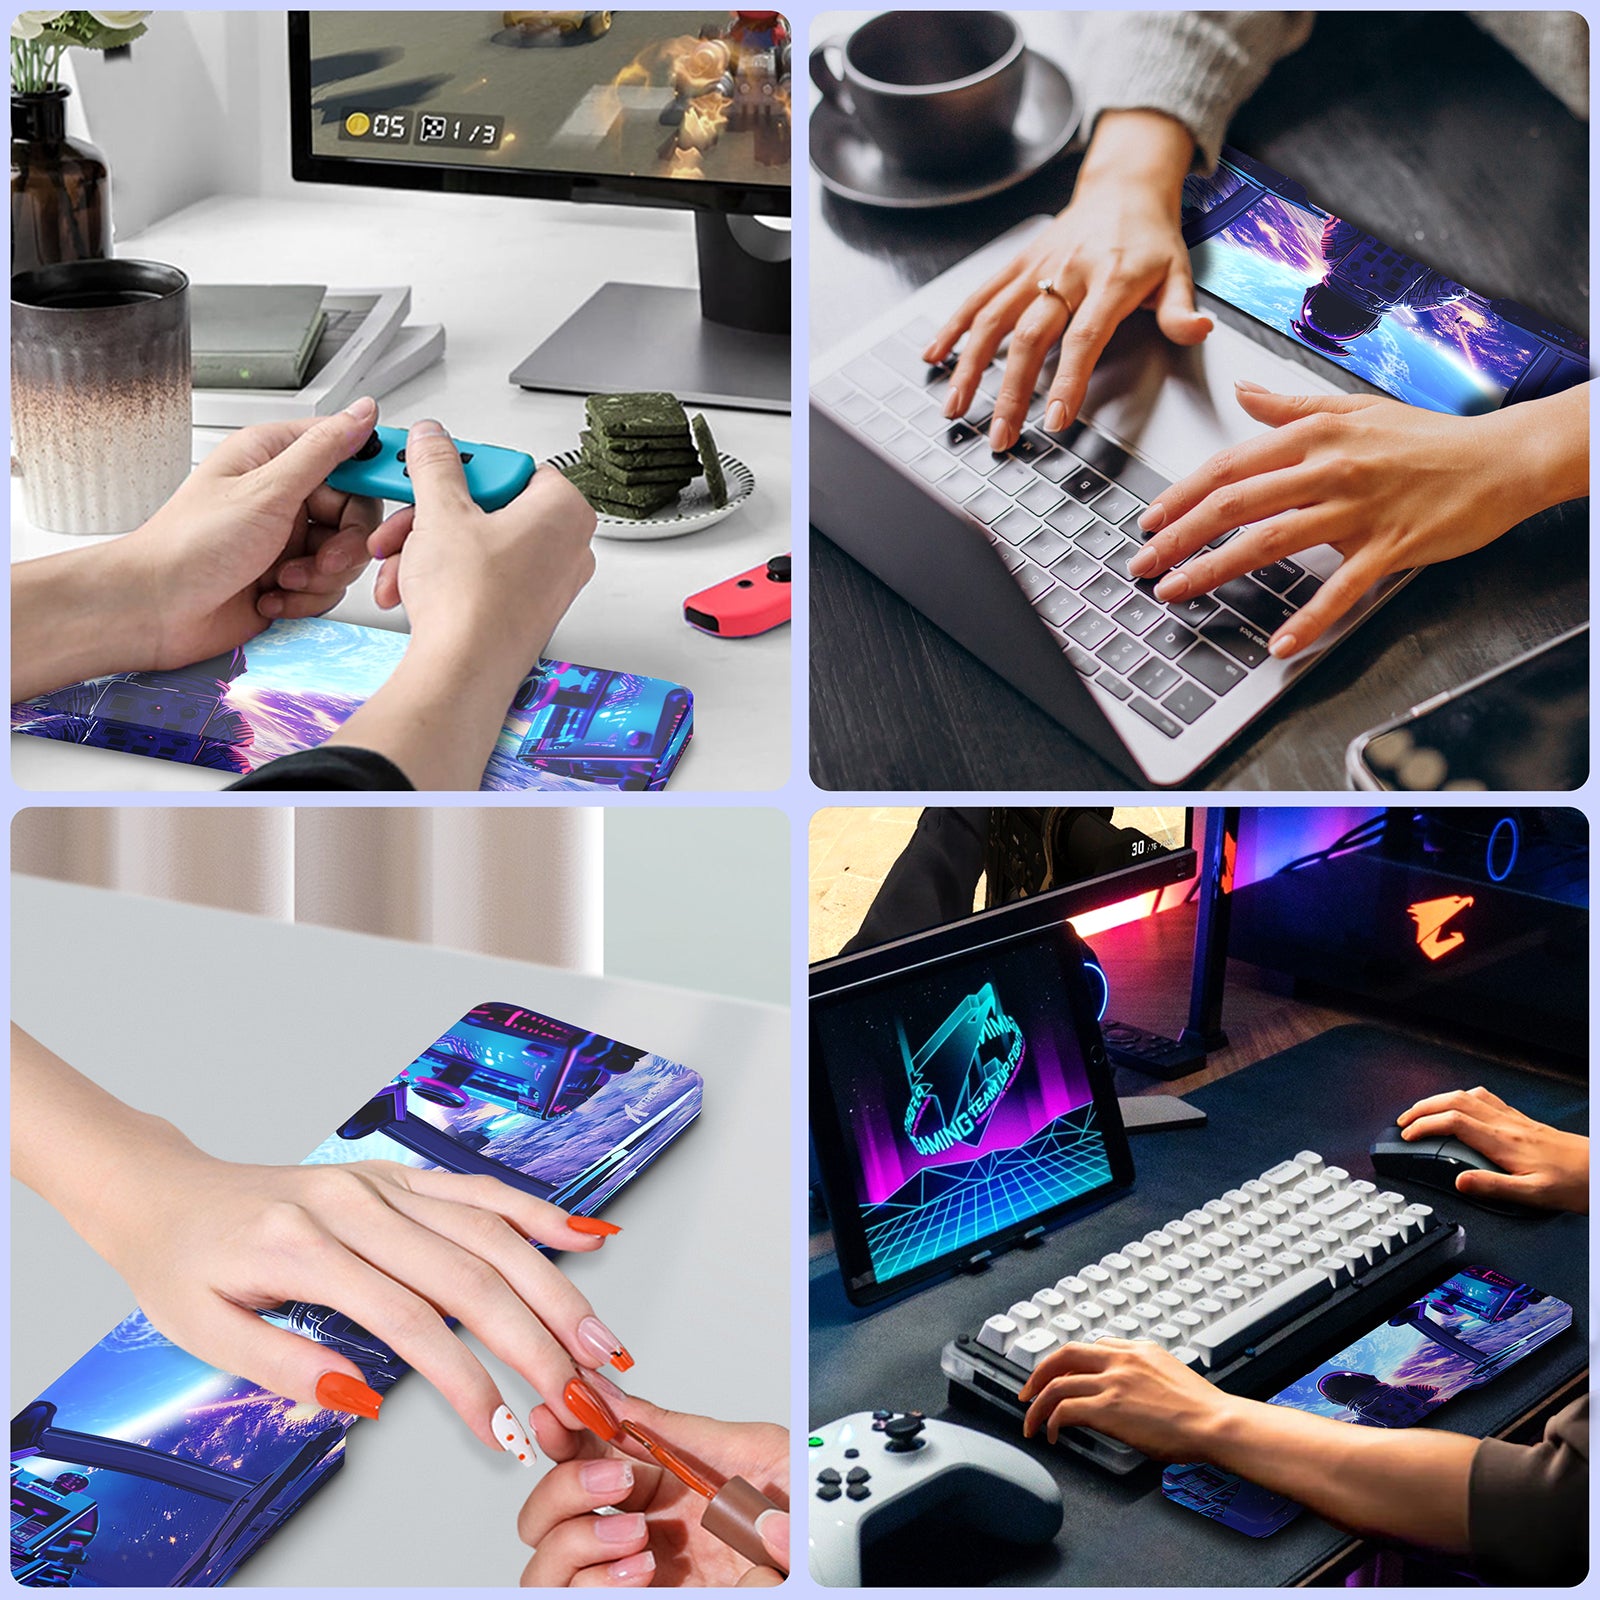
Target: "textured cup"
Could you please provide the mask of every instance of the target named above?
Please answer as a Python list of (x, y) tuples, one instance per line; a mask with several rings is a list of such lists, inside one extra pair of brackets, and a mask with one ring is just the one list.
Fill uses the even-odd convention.
[(92, 536), (134, 530), (165, 502), (189, 473), (191, 449), (191, 375), (188, 278), (175, 267), (132, 259), (66, 263), (20, 273), (12, 279), (11, 321), (13, 437), (27, 518), (39, 529)]

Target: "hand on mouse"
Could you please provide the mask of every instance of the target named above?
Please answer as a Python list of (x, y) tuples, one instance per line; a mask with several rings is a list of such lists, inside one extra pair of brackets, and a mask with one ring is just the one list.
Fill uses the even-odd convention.
[(254, 426), (240, 430), (215, 449), (143, 526), (117, 539), (19, 564), (13, 568), (13, 697), (19, 699), (110, 672), (181, 668), (246, 643), (277, 619), (318, 616), (333, 608), (368, 564), (367, 542), (382, 517), (379, 502), (333, 490), (323, 481), (369, 437), (378, 413), (375, 401), (363, 399), (333, 416)]
[(1426, 1097), (1399, 1116), (1398, 1123), (1406, 1140), (1445, 1136), (1457, 1138), (1505, 1170), (1501, 1174), (1472, 1170), (1457, 1174), (1455, 1188), (1464, 1195), (1586, 1214), (1589, 1209), (1589, 1139), (1566, 1133), (1531, 1119), (1482, 1087)]
[[(1078, 415), (1094, 366), (1119, 325), (1141, 306), (1153, 307), (1161, 331), (1176, 344), (1193, 345), (1205, 337), (1213, 323), (1196, 311), (1192, 277), (1180, 222), (1181, 185), (1194, 159), (1194, 138), (1178, 121), (1158, 111), (1115, 110), (1100, 115), (1069, 204), (1009, 265), (971, 294), (922, 353), (929, 362), (943, 361), (963, 337), (967, 340), (951, 377), (944, 415), (953, 419), (969, 412), (985, 370), (1008, 334), (1011, 342), (990, 432), (992, 449), (1003, 450), (1015, 445), (1035, 394), (1035, 382), (1048, 357), (1059, 347), (1060, 359), (1042, 419), (1046, 431), (1059, 431)], [(1052, 279), (1061, 298), (1040, 295), (1037, 284)]]
[[(1218, 454), (1158, 497), (1140, 518), (1140, 526), (1155, 535), (1127, 564), (1132, 577), (1159, 580), (1154, 596), (1166, 603), (1208, 593), (1225, 582), (1317, 545), (1332, 545), (1345, 561), (1312, 598), (1274, 631), (1271, 653), (1285, 659), (1312, 644), (1384, 576), (1476, 551), (1538, 511), (1588, 492), (1588, 385), (1482, 416), (1456, 417), (1369, 395), (1286, 396), (1241, 382), (1236, 387), (1241, 409), (1270, 429)], [(1205, 550), (1212, 539), (1242, 529), (1217, 550)]]
[[(536, 1551), (521, 1576), (522, 1587), (695, 1587), (768, 1586), (781, 1583), (788, 1566), (788, 1513), (764, 1513), (758, 1527), (774, 1559), (774, 1567), (755, 1566), (699, 1526), (706, 1502), (655, 1463), (638, 1444), (624, 1436), (613, 1446), (588, 1432), (570, 1430), (542, 1404), (528, 1418), (540, 1448), (554, 1462), (523, 1505), (518, 1524), (519, 1537)], [(668, 1411), (625, 1394), (604, 1379), (588, 1378), (619, 1415), (637, 1422), (718, 1478), (740, 1475), (780, 1503), (786, 1503), (789, 1474), (789, 1433), (778, 1425), (731, 1423)], [(618, 1515), (598, 1515), (601, 1507), (617, 1508)]]

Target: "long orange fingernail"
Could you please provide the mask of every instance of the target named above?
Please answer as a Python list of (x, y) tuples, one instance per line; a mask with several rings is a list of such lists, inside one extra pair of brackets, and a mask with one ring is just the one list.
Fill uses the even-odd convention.
[(564, 1399), (567, 1406), (583, 1425), (602, 1439), (609, 1442), (615, 1439), (619, 1431), (616, 1419), (594, 1391), (581, 1378), (570, 1379), (564, 1390)]
[(636, 1363), (620, 1341), (597, 1317), (590, 1315), (581, 1321), (577, 1329), (578, 1337), (602, 1363), (609, 1361), (619, 1371), (626, 1372)]
[(620, 1226), (605, 1220), (593, 1217), (569, 1215), (567, 1225), (573, 1232), (604, 1238), (618, 1234), (621, 1230)]
[(341, 1372), (333, 1371), (323, 1374), (315, 1386), (315, 1398), (324, 1408), (377, 1421), (383, 1397), (363, 1382)]

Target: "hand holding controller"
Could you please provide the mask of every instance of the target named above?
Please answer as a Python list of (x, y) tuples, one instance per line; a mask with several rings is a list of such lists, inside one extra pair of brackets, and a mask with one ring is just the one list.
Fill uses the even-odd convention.
[(684, 603), (684, 619), (697, 629), (723, 637), (749, 637), (772, 630), (791, 620), (791, 556), (785, 554), (773, 557), (763, 565), (687, 597)]
[(1060, 1529), (1064, 1508), (1058, 1484), (1038, 1461), (1018, 1448), (974, 1430), (913, 1414), (880, 1410), (855, 1414), (812, 1431), (805, 1493), (810, 1503), (810, 1570), (815, 1581), (829, 1587), (856, 1587), (862, 1583), (862, 1550), (878, 1517), (886, 1531), (896, 1531), (922, 1515), (937, 1516), (942, 1523), (958, 1522), (980, 1538), (986, 1535), (1011, 1543), (1050, 1541)]
[[(379, 425), (356, 453), (337, 468), (326, 481), (334, 489), (392, 502), (415, 503), (415, 494), (406, 460), (407, 431)], [(471, 500), (486, 511), (499, 510), (516, 498), (531, 481), (536, 467), (533, 458), (523, 452), (462, 441), (456, 442)]]

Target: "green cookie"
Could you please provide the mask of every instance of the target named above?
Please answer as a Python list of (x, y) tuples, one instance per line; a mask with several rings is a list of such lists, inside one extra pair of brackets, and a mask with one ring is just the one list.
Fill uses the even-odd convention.
[(598, 468), (617, 474), (668, 469), (684, 469), (689, 480), (699, 475), (699, 456), (693, 450), (634, 450), (626, 452), (613, 452), (589, 429), (580, 434), (584, 458)]
[(594, 507), (612, 514), (643, 517), (677, 498), (681, 483), (667, 485), (651, 484), (632, 486), (618, 484), (606, 478), (586, 462), (579, 461), (562, 469), (564, 473)]
[(661, 392), (645, 392), (632, 394), (590, 396), (585, 400), (586, 414), (592, 427), (609, 438), (674, 438), (684, 434), (688, 421), (681, 404), (672, 394)]
[(676, 461), (679, 457), (687, 459), (695, 454), (693, 441), (687, 425), (680, 434), (672, 437), (648, 438), (613, 438), (593, 429), (584, 429), (580, 434), (580, 440), (586, 444), (591, 444), (619, 462), (630, 464), (652, 464), (652, 458), (660, 456)]
[(720, 509), (728, 504), (729, 498), (726, 480), (712, 434), (704, 416), (697, 414), (692, 421), (692, 429), (710, 494), (713, 507)]

